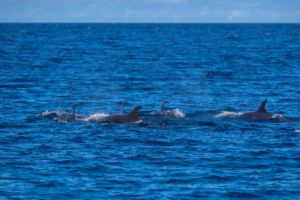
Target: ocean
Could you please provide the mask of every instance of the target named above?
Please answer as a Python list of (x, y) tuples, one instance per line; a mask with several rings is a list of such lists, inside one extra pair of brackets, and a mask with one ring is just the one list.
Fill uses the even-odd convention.
[[(0, 31), (0, 199), (294, 199), (300, 199), (300, 24), (117, 24), (43, 24), (1, 23)], [(122, 101), (125, 106), (125, 113), (129, 112), (137, 105), (141, 105), (139, 123), (114, 124), (99, 122), (98, 117), (119, 113)], [(264, 99), (269, 100), (266, 107), (276, 120), (247, 120), (237, 117), (242, 113), (256, 110)], [(80, 120), (64, 121), (57, 120), (52, 116), (62, 111), (71, 112), (72, 103), (76, 103), (76, 114), (81, 116)], [(164, 101), (168, 101), (164, 108), (172, 115), (153, 115)]]

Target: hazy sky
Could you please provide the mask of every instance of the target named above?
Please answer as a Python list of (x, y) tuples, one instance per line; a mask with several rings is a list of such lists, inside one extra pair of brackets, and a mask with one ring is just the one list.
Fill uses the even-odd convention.
[(300, 0), (0, 0), (0, 22), (300, 22)]

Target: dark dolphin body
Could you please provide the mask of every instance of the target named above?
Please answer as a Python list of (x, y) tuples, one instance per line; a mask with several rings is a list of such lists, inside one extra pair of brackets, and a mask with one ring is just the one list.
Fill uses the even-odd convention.
[(102, 120), (101, 120), (102, 122), (117, 123), (128, 123), (137, 122), (139, 119), (138, 112), (141, 107), (142, 106), (138, 105), (129, 113), (128, 114), (112, 115), (106, 117)]
[(264, 100), (261, 104), (257, 111), (253, 112), (247, 112), (241, 115), (241, 118), (244, 118), (258, 120), (263, 120), (272, 119), (272, 114), (268, 113), (265, 108), (267, 101), (268, 100)]

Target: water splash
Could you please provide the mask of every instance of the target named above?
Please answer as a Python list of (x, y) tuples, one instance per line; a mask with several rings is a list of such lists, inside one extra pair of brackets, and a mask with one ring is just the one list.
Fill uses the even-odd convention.
[(131, 123), (136, 124), (141, 124), (145, 122), (141, 119), (139, 120)]
[(149, 114), (154, 115), (156, 115), (170, 117), (179, 118), (183, 118), (187, 115), (185, 113), (180, 110), (180, 109), (177, 108), (172, 110), (157, 111), (153, 111)]
[(47, 110), (37, 115), (37, 117), (43, 117), (47, 118), (51, 117), (55, 117), (65, 112), (66, 111), (61, 110), (49, 111)]
[(225, 118), (237, 118), (239, 117), (244, 113), (240, 112), (234, 112), (226, 111), (222, 111), (222, 112), (216, 115), (215, 118), (222, 118), (220, 119)]
[(94, 114), (93, 114), (83, 119), (83, 121), (90, 122), (100, 122), (104, 120), (107, 116), (109, 116), (108, 114), (104, 113), (96, 113)]
[(272, 117), (272, 119), (285, 119), (283, 115), (279, 114), (273, 114)]

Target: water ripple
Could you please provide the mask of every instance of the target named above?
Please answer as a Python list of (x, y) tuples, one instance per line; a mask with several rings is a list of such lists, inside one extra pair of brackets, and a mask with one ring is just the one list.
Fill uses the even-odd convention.
[[(17, 199), (225, 199), (298, 199), (300, 184), (299, 173), (300, 149), (299, 87), (300, 39), (299, 24), (18, 24), (0, 24), (0, 140), (0, 198)], [(135, 124), (116, 124), (100, 123), (101, 117), (120, 112), (120, 102), (125, 102), (125, 113), (138, 104), (143, 105), (140, 113), (143, 123)], [(267, 110), (278, 118), (283, 117), (287, 120), (257, 121), (239, 119), (242, 113), (256, 110), (262, 99), (268, 99)], [(70, 122), (58, 122), (53, 120), (60, 112), (69, 113), (73, 102), (77, 102), (76, 114), (78, 120)], [(166, 115), (151, 115), (163, 101), (170, 101)]]

